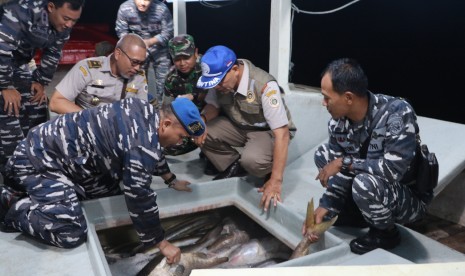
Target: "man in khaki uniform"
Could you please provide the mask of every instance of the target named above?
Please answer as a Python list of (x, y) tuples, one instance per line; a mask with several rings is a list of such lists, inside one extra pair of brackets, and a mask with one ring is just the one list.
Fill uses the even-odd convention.
[[(213, 180), (239, 176), (243, 176), (246, 172), (252, 175), (265, 178), (265, 184), (258, 190), (263, 193), (260, 203), (267, 210), (272, 198), (275, 206), (281, 199), (281, 189), (288, 151), (288, 145), (293, 134), (296, 129), (292, 122), (290, 114), (281, 96), (281, 89), (273, 76), (253, 65), (250, 61), (243, 59), (236, 59), (235, 53), (230, 49), (224, 46), (216, 46), (209, 49), (201, 59), (202, 74), (197, 83), (198, 88), (210, 89), (205, 99), (206, 105), (202, 112), (202, 116), (207, 125), (207, 131), (200, 137), (196, 139), (196, 143), (201, 146), (202, 151), (221, 173)], [(244, 147), (241, 155), (235, 147)]]
[(146, 56), (146, 47), (144, 42), (137, 34), (128, 34), (119, 40), (113, 53), (106, 57), (94, 57), (82, 60), (76, 64), (66, 75), (56, 87), (56, 89), (51, 98), (49, 106), (51, 111), (61, 114), (79, 111), (83, 109), (108, 104), (121, 99), (135, 97), (147, 101), (147, 83), (144, 71), (141, 67), (144, 64)]

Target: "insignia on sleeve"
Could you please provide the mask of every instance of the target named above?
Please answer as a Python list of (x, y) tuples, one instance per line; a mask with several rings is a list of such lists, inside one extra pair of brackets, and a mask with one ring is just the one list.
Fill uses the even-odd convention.
[(127, 85), (126, 90), (127, 93), (137, 93), (138, 91), (138, 89), (137, 89), (135, 84), (133, 83), (129, 83), (131, 84)]
[(264, 95), (267, 97), (269, 97), (276, 94), (278, 92), (276, 90), (272, 90), (268, 92)]
[(88, 74), (86, 69), (82, 66), (79, 67), (79, 68), (82, 73), (83, 73), (84, 77), (87, 77), (87, 73)]
[(399, 135), (404, 127), (404, 124), (402, 118), (399, 116), (393, 116), (388, 120), (389, 125), (387, 130), (392, 134), (390, 135)]
[(254, 92), (249, 90), (250, 91), (247, 91), (246, 101), (249, 103), (251, 103), (255, 101), (255, 94)]
[(277, 97), (275, 96), (273, 96), (269, 98), (269, 103), (271, 107), (276, 108), (279, 106), (279, 101)]
[(102, 63), (100, 61), (96, 60), (88, 60), (87, 63), (89, 68), (100, 68), (102, 67)]

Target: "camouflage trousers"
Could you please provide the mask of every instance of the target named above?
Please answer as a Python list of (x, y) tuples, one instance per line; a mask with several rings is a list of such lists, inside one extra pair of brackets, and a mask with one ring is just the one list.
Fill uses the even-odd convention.
[(48, 108), (46, 103), (39, 105), (36, 103), (31, 103), (30, 101), (33, 96), (31, 92), (31, 77), (29, 72), (25, 71), (21, 71), (20, 73), (16, 72), (13, 79), (16, 89), (21, 93), (21, 105), (18, 117), (8, 114), (8, 111), (4, 111), (4, 106), (5, 102), (3, 96), (0, 96), (0, 173), (4, 174), (4, 167), (8, 159), (13, 153), (17, 145), (27, 134), (30, 129), (37, 125), (46, 121), (48, 117)]
[[(5, 172), (14, 179), (15, 185), (11, 188), (26, 192), (27, 196), (21, 199), (8, 210), (5, 219), (5, 225), (38, 238), (49, 244), (59, 247), (68, 248), (76, 247), (86, 241), (88, 229), (81, 205), (80, 198), (95, 198), (113, 195), (121, 194), (121, 190), (118, 185), (109, 183), (105, 175), (85, 181), (74, 181), (60, 171), (38, 171), (31, 163), (26, 153), (26, 141), (21, 141), (18, 146), (13, 157), (9, 159)], [(83, 195), (81, 186), (92, 187), (104, 187), (105, 183), (113, 189), (106, 189), (107, 193), (97, 195), (97, 190), (91, 195)], [(76, 186), (78, 182), (80, 187)]]
[[(346, 200), (350, 200), (349, 196), (351, 191), (354, 202), (360, 210), (365, 220), (372, 226), (379, 229), (387, 229), (395, 223), (405, 224), (418, 220), (426, 214), (426, 203), (423, 199), (423, 195), (419, 194), (408, 186), (397, 182), (389, 182), (378, 176), (367, 173), (359, 173), (355, 175), (346, 175), (338, 173), (329, 180), (327, 189), (320, 201), (320, 206), (331, 211), (329, 212), (339, 213), (343, 207)], [(337, 158), (329, 151), (328, 147), (325, 143), (316, 150), (314, 158), (317, 167), (322, 168), (331, 161)]]
[(154, 87), (155, 91), (149, 89), (149, 92), (160, 104), (163, 100), (165, 80), (170, 68), (172, 64), (167, 47), (166, 49), (160, 49), (156, 51), (150, 51), (150, 53), (144, 68), (146, 73), (148, 73), (148, 69), (150, 64), (152, 65), (155, 76), (154, 75), (155, 86), (150, 83), (151, 78), (147, 74), (147, 81), (149, 81), (149, 87)]

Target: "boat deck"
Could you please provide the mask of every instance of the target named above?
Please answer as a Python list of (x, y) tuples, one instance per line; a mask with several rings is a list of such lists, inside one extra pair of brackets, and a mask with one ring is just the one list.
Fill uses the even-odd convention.
[[(231, 205), (237, 206), (289, 246), (296, 246), (300, 238), (300, 227), (305, 215), (307, 203), (310, 198), (318, 200), (325, 190), (314, 180), (317, 170), (313, 162), (313, 152), (317, 146), (327, 139), (326, 124), (329, 115), (321, 106), (321, 97), (316, 89), (292, 88), (285, 98), (298, 129), (297, 134), (290, 146), (282, 193), (283, 203), (265, 213), (257, 207), (261, 195), (256, 190), (261, 180), (250, 176), (216, 181), (212, 181), (210, 176), (203, 175), (204, 164), (198, 158), (199, 149), (183, 156), (169, 157), (170, 168), (178, 177), (192, 182), (193, 193), (179, 192), (167, 188), (161, 178), (154, 178), (152, 188), (157, 191), (161, 216), (167, 217), (210, 208)], [(342, 227), (333, 227), (325, 233), (324, 246), (329, 246), (328, 250), (316, 253), (302, 262), (297, 260), (288, 261), (284, 267), (276, 267), (274, 275), (291, 272), (296, 267), (329, 266), (340, 269), (355, 265), (390, 265), (391, 268), (407, 264), (417, 264), (409, 267), (409, 271), (419, 273), (426, 270), (428, 275), (438, 270), (445, 274), (460, 275), (458, 268), (465, 268), (465, 257), (463, 249), (465, 234), (463, 227), (455, 226), (427, 217), (424, 221), (407, 227), (399, 225), (403, 241), (399, 246), (390, 251), (378, 250), (361, 256), (351, 253), (347, 243), (367, 230)], [(122, 196), (113, 197), (84, 202), (86, 216), (89, 222), (89, 231), (88, 242), (75, 249), (62, 249), (45, 245), (21, 233), (0, 233), (0, 275), (110, 275), (108, 266), (103, 260), (99, 242), (93, 234), (96, 227), (115, 225), (116, 221), (130, 221)], [(463, 149), (452, 151), (448, 145), (461, 143), (461, 137), (465, 137), (465, 125), (458, 124), (422, 117), (418, 117), (423, 141), (436, 153), (440, 164), (439, 183), (436, 193), (440, 192), (451, 183), (463, 183), (463, 171), (465, 167), (465, 153)], [(259, 275), (258, 272), (269, 272), (273, 269), (242, 270), (241, 275)], [(197, 270), (192, 275), (215, 275), (215, 271)], [(233, 270), (221, 274), (234, 275)]]

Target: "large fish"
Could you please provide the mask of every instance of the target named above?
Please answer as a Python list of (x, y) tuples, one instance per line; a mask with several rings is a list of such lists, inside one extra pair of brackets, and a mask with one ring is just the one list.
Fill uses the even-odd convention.
[(293, 259), (304, 256), (308, 254), (310, 245), (316, 241), (309, 240), (308, 235), (311, 234), (320, 236), (328, 229), (332, 226), (337, 219), (337, 216), (336, 216), (330, 220), (317, 224), (315, 222), (313, 197), (309, 203), (308, 201), (306, 219), (305, 223), (306, 225), (307, 233), (297, 246), (289, 259)]
[(217, 266), (219, 268), (233, 268), (250, 267), (255, 264), (262, 262), (266, 260), (275, 258), (284, 259), (288, 259), (292, 252), (290, 248), (289, 248), (276, 238), (270, 236), (264, 238), (260, 240), (256, 239), (251, 239), (249, 242), (245, 243), (240, 246), (230, 254), (228, 262)]
[(153, 269), (149, 276), (188, 276), (193, 269), (200, 269), (209, 268), (225, 262), (229, 259), (226, 257), (211, 257), (207, 256), (207, 254), (199, 252), (194, 252), (192, 253), (182, 253), (179, 263), (175, 264), (167, 264), (165, 258)]
[(223, 248), (229, 248), (233, 246), (238, 244), (242, 244), (249, 241), (250, 238), (247, 232), (240, 230), (235, 230), (228, 234), (224, 234), (220, 236), (219, 237), (214, 243), (207, 247), (208, 251), (208, 252), (212, 252), (214, 253), (221, 250)]

